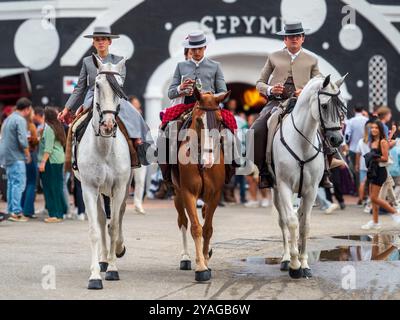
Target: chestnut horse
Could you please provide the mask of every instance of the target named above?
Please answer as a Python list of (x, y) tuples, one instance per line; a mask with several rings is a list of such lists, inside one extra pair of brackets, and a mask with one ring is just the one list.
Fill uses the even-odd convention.
[[(222, 118), (219, 103), (223, 101), (229, 96), (230, 92), (225, 93), (217, 96), (210, 93), (201, 93), (195, 88), (195, 96), (197, 101), (192, 112), (192, 121), (187, 131), (186, 140), (182, 142), (178, 150), (178, 166), (179, 174), (173, 171), (172, 180), (176, 194), (174, 201), (178, 214), (178, 225), (182, 233), (183, 246), (184, 250), (181, 255), (180, 270), (191, 270), (191, 263), (187, 245), (187, 237), (188, 219), (185, 213), (185, 208), (190, 221), (192, 237), (195, 243), (196, 257), (195, 280), (200, 281), (208, 281), (211, 277), (211, 270), (208, 266), (212, 251), (209, 247), (213, 229), (212, 222), (214, 213), (219, 202), (225, 179), (225, 168), (221, 142), (219, 136), (222, 126)], [(196, 202), (200, 198), (205, 202), (202, 211), (204, 222), (202, 227), (197, 213)]]

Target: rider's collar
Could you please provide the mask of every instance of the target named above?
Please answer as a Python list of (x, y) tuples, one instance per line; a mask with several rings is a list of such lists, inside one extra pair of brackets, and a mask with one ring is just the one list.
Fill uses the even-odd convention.
[(286, 52), (290, 55), (292, 61), (294, 61), (298, 56), (302, 50), (302, 48), (300, 48), (300, 50), (295, 53), (294, 54), (290, 52), (287, 48), (285, 48)]
[(191, 60), (197, 67), (204, 61), (205, 57), (205, 56), (199, 61), (197, 61), (192, 58), (191, 59)]

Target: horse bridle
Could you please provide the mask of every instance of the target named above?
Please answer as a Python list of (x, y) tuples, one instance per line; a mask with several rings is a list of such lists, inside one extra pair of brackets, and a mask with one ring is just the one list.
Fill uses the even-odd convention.
[[(304, 173), (304, 165), (314, 160), (323, 150), (323, 145), (320, 137), (317, 133), (318, 143), (318, 148), (299, 130), (295, 124), (294, 120), (293, 113), (290, 114), (291, 118), (294, 129), (312, 146), (316, 153), (309, 158), (305, 160), (301, 159), (290, 147), (284, 139), (282, 127), (283, 127), (282, 122), (284, 114), (283, 113), (280, 117), (281, 126), (280, 124), (280, 139), (282, 143), (289, 152), (295, 159), (299, 163), (300, 169), (300, 177), (298, 193), (298, 198), (301, 198), (302, 194), (303, 179)], [(341, 130), (341, 127), (326, 127), (325, 123), (322, 117), (322, 107), (320, 99), (320, 95), (325, 95), (333, 97), (339, 96), (340, 90), (334, 94), (326, 92), (319, 90), (317, 94), (319, 115), (320, 117), (320, 122), (321, 130), (324, 134), (327, 131), (332, 131)], [(323, 140), (327, 143), (325, 136), (323, 134)]]
[(321, 106), (320, 96), (323, 95), (324, 95), (332, 97), (338, 97), (340, 94), (340, 90), (336, 93), (330, 93), (323, 91), (319, 90), (317, 94), (318, 104), (318, 108), (320, 120), (321, 129), (323, 132), (332, 131), (337, 131), (342, 129), (340, 126), (336, 127), (326, 127), (325, 123), (322, 116), (322, 109), (321, 111), (322, 105)]
[[(100, 119), (99, 120), (99, 127), (98, 132), (95, 133), (96, 136), (100, 136), (106, 138), (113, 137), (115, 139), (118, 126), (116, 120), (113, 127), (113, 129), (112, 134), (106, 136), (101, 134), (100, 127), (103, 121), (104, 115), (107, 114), (113, 114), (115, 118), (116, 117), (117, 117), (120, 111), (120, 104), (118, 104), (116, 110), (102, 110), (100, 104), (96, 102), (96, 109), (99, 114)], [(108, 71), (104, 71), (97, 73), (99, 74), (103, 74), (120, 75), (118, 72)]]

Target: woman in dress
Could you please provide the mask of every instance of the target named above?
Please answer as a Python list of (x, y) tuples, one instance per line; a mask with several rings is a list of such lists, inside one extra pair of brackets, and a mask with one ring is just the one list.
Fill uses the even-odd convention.
[(379, 214), (379, 206), (390, 213), (395, 223), (400, 225), (400, 213), (385, 200), (379, 197), (379, 193), (383, 184), (385, 183), (388, 173), (386, 165), (389, 159), (389, 143), (386, 137), (382, 123), (377, 120), (370, 124), (370, 147), (371, 151), (365, 155), (365, 159), (367, 168), (367, 176), (369, 183), (369, 192), (372, 205), (373, 219), (361, 227), (363, 230), (379, 230), (382, 225), (378, 222)]

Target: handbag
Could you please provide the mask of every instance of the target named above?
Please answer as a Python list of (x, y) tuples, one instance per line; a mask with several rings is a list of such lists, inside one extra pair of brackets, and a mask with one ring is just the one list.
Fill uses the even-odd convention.
[(378, 163), (379, 167), (387, 167), (393, 164), (394, 162), (391, 156), (389, 154), (388, 161), (384, 162), (380, 162)]

